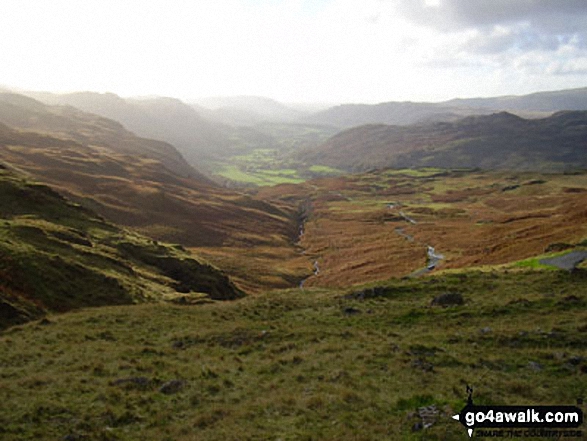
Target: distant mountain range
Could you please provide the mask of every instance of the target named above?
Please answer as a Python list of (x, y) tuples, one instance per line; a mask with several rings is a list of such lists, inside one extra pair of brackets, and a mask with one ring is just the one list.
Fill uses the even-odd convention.
[(465, 116), (489, 114), (499, 111), (507, 111), (526, 117), (530, 116), (543, 117), (551, 113), (562, 110), (587, 110), (587, 88), (548, 92), (542, 92), (521, 96), (509, 96), (490, 98), (458, 99), (437, 103), (397, 102), (387, 102), (373, 105), (361, 104), (345, 104), (337, 106), (307, 116), (302, 119), (308, 123), (332, 125), (342, 128), (348, 128), (368, 124), (409, 125), (428, 122), (455, 121)]
[(504, 96), (491, 98), (456, 99), (445, 102), (446, 105), (450, 105), (463, 106), (496, 110), (501, 110), (527, 112), (554, 112), (562, 110), (587, 110), (587, 88), (582, 88), (557, 91), (539, 92), (527, 95), (519, 96)]
[(448, 168), (514, 169), (521, 170), (565, 170), (587, 167), (587, 111), (566, 111), (541, 119), (524, 119), (506, 112), (487, 115), (467, 117), (455, 122), (432, 123), (408, 126), (366, 125), (341, 132), (317, 148), (306, 150), (297, 156), (303, 161), (352, 171), (391, 167), (398, 168), (430, 166)]
[(192, 101), (197, 106), (197, 109), (201, 114), (209, 118), (231, 125), (253, 125), (265, 122), (296, 122), (307, 113), (291, 107), (269, 98), (254, 96), (237, 96), (233, 97), (211, 97)]
[(225, 133), (229, 130), (221, 125), (207, 120), (200, 115), (193, 107), (173, 98), (124, 99), (116, 95), (109, 93), (80, 92), (71, 94), (29, 93), (29, 95), (48, 104), (59, 105), (67, 105), (120, 122), (129, 130), (140, 136), (165, 141), (176, 147), (191, 165), (198, 167), (203, 159), (214, 157), (218, 151), (229, 150), (231, 146), (230, 139)]
[[(434, 165), (446, 166), (503, 167), (507, 156), (511, 168), (565, 168), (574, 160), (583, 160), (571, 143), (583, 141), (556, 125), (563, 123), (560, 117), (547, 119), (554, 111), (587, 111), (587, 88), (583, 88), (523, 95), (489, 98), (457, 99), (439, 103), (388, 102), (374, 105), (360, 104), (347, 104), (312, 113), (288, 106), (271, 99), (258, 97), (209, 98), (190, 105), (173, 98), (125, 99), (112, 94), (80, 93), (61, 95), (42, 93), (29, 94), (50, 103), (73, 106), (117, 121), (140, 136), (162, 140), (175, 146), (193, 167), (230, 166), (230, 157), (248, 154), (256, 149), (276, 149), (282, 151), (282, 157), (290, 157), (308, 164), (326, 165), (344, 170), (360, 170), (372, 167)], [(550, 148), (564, 144), (566, 154), (555, 154)], [(343, 130), (324, 143), (325, 138)], [(519, 117), (536, 119), (536, 123)]]

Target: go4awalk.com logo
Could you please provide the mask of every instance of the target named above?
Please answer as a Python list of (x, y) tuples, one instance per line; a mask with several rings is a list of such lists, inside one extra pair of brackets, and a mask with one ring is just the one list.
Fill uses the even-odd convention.
[(452, 417), (465, 426), (470, 438), (474, 433), (478, 436), (497, 438), (532, 437), (550, 437), (555, 438), (582, 437), (582, 432), (578, 429), (583, 422), (583, 413), (581, 409), (575, 406), (478, 406), (473, 403), (472, 390), (468, 386), (467, 390), (469, 395), (467, 405), (457, 414)]

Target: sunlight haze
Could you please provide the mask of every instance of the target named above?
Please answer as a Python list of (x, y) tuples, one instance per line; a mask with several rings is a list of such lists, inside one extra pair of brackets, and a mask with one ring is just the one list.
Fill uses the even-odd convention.
[(459, 97), (493, 96), (586, 86), (587, 82), (587, 8), (584, 1), (520, 0), (516, 1), (446, 0), (319, 0), (123, 1), (58, 1), (4, 0), (0, 5), (0, 85), (29, 90), (64, 92), (84, 90), (116, 93), (123, 96), (161, 95), (189, 99), (212, 96), (259, 95), (287, 102), (358, 102), (371, 103), (396, 100), (439, 101)]

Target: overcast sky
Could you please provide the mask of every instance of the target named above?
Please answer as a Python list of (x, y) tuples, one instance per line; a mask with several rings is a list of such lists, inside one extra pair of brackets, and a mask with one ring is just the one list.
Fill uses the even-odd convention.
[(0, 84), (33, 90), (66, 91), (87, 90), (113, 92), (123, 96), (160, 95), (185, 99), (223, 95), (261, 95), (288, 102), (379, 102), (396, 100), (437, 101), (458, 97), (492, 96), (587, 86), (587, 0), (113, 0), (0, 0)]

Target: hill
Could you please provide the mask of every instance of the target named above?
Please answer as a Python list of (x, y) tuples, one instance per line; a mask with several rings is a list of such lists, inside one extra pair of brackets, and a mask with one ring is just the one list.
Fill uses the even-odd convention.
[[(292, 268), (274, 268), (270, 258), (259, 259), (258, 252), (265, 256), (269, 253), (291, 256), (294, 260), (299, 257), (293, 243), (297, 233), (297, 207), (288, 202), (268, 203), (244, 193), (221, 188), (198, 176), (182, 176), (164, 165), (167, 156), (161, 154), (155, 147), (162, 147), (181, 157), (169, 144), (138, 138), (125, 130), (116, 122), (70, 108), (46, 106), (27, 97), (22, 105), (0, 103), (0, 122), (7, 121), (27, 129), (19, 130), (0, 124), (0, 160), (26, 172), (36, 179), (53, 187), (69, 198), (93, 210), (110, 221), (133, 229), (153, 239), (180, 244), (187, 247), (210, 248), (211, 258), (215, 258), (217, 248), (224, 250), (232, 248), (239, 250), (241, 262), (238, 267), (257, 266), (265, 270), (241, 272), (240, 285), (250, 291), (269, 285), (275, 287), (290, 286), (303, 264), (297, 264)], [(140, 154), (144, 145), (154, 148), (154, 155)], [(96, 123), (85, 124), (86, 119)], [(161, 161), (156, 159), (157, 155), (163, 156)], [(183, 162), (188, 171), (193, 170)]]
[(536, 112), (555, 112), (563, 110), (587, 110), (587, 88), (580, 88), (556, 91), (539, 92), (527, 95), (515, 96), (507, 96), (487, 98), (456, 99), (445, 102), (446, 105), (467, 106), (477, 108), (484, 108), (498, 110)]
[(369, 124), (411, 125), (424, 122), (451, 121), (473, 114), (484, 114), (491, 111), (484, 109), (465, 106), (449, 105), (441, 103), (391, 102), (371, 105), (367, 104), (344, 104), (321, 111), (302, 118), (303, 122), (315, 124), (330, 125), (344, 129)]
[(303, 161), (347, 170), (365, 170), (373, 168), (395, 167), (399, 168), (428, 166), (448, 168), (514, 169), (519, 170), (562, 170), (587, 167), (587, 157), (585, 153), (587, 146), (587, 112), (560, 112), (546, 118), (529, 120), (504, 112), (495, 114), (468, 117), (452, 123), (433, 123), (403, 127), (379, 125), (362, 126), (339, 133), (317, 148), (303, 152), (298, 157)]
[(48, 187), (29, 181), (0, 164), (0, 329), (39, 317), (49, 312), (62, 312), (83, 307), (128, 304), (184, 298), (191, 301), (209, 299), (224, 300), (242, 297), (243, 293), (230, 282), (226, 275), (181, 248), (156, 242), (108, 223), (87, 209), (69, 201)]
[[(451, 418), (467, 404), (467, 384), (474, 389), (473, 399), (477, 405), (575, 405), (586, 393), (587, 278), (583, 270), (574, 273), (528, 270), (507, 273), (466, 272), (417, 280), (398, 280), (353, 290), (288, 291), (247, 297), (237, 302), (217, 302), (196, 307), (162, 304), (151, 304), (87, 309), (73, 314), (51, 315), (47, 321), (15, 327), (0, 334), (0, 400), (6, 404), (0, 415), (0, 432), (6, 441), (47, 439), (219, 441), (287, 439), (291, 440), (453, 440), (468, 439), (463, 426)], [(447, 293), (459, 293), (464, 303), (446, 307), (432, 306), (432, 300)]]
[(225, 134), (226, 128), (221, 125), (213, 123), (204, 118), (193, 107), (173, 98), (124, 99), (112, 93), (104, 93), (83, 92), (68, 94), (55, 94), (30, 92), (29, 95), (50, 104), (69, 105), (85, 111), (118, 121), (127, 128), (140, 136), (165, 141), (176, 147), (191, 165), (200, 168), (206, 167), (202, 162), (217, 156), (219, 151), (230, 149), (231, 145), (228, 138)]
[(568, 110), (587, 110), (587, 88), (542, 92), (527, 95), (484, 98), (458, 99), (435, 103), (415, 102), (386, 102), (372, 105), (362, 104), (345, 104), (337, 106), (303, 117), (303, 122), (318, 124), (333, 125), (344, 129), (369, 124), (402, 125), (410, 125), (431, 122), (453, 122), (466, 116), (488, 114), (505, 111), (524, 117), (545, 117), (554, 112)]
[(232, 97), (209, 97), (192, 101), (201, 111), (206, 112), (203, 108), (207, 109), (207, 116), (211, 118), (233, 126), (249, 125), (254, 125), (260, 123), (275, 122), (279, 123), (290, 122), (295, 122), (306, 113), (290, 107), (272, 99), (258, 96), (236, 96)]
[(138, 137), (124, 128), (120, 123), (94, 114), (84, 112), (69, 106), (47, 106), (36, 100), (17, 94), (0, 94), (0, 122), (15, 128), (49, 134), (59, 138), (72, 140), (85, 145), (92, 144), (119, 154), (132, 155), (152, 159), (158, 161), (172, 172), (180, 176), (207, 180), (204, 176), (191, 167), (174, 147), (163, 142)]

